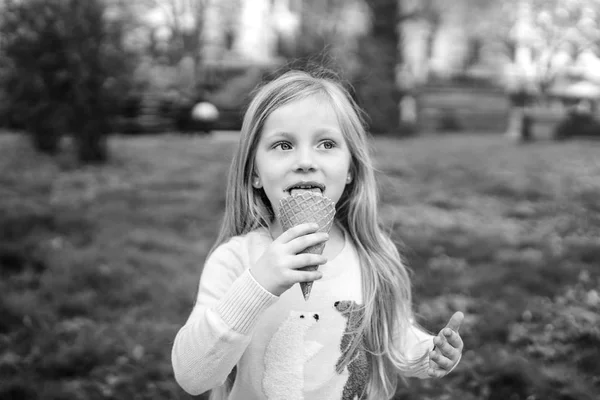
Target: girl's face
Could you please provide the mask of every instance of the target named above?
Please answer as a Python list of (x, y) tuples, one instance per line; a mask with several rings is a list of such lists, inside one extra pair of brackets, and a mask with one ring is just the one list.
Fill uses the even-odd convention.
[(303, 187), (319, 188), (325, 196), (337, 203), (341, 197), (348, 180), (351, 160), (351, 154), (343, 135), (333, 108), (323, 97), (314, 95), (291, 102), (273, 111), (265, 121), (256, 150), (254, 175), (252, 180), (254, 187), (263, 187), (273, 210), (277, 210), (280, 199), (289, 196), (292, 188)]

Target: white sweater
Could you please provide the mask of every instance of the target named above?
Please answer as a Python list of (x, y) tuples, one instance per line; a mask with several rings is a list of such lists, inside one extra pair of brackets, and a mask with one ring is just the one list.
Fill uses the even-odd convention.
[[(177, 333), (172, 351), (172, 362), (176, 380), (186, 392), (196, 395), (222, 385), (233, 368), (237, 366), (236, 380), (229, 399), (304, 400), (343, 400), (353, 398), (364, 389), (365, 377), (370, 373), (364, 352), (353, 353), (353, 361), (341, 371), (337, 366), (349, 337), (343, 334), (354, 321), (355, 313), (349, 313), (349, 306), (362, 303), (361, 276), (357, 254), (351, 242), (346, 238), (344, 248), (337, 256), (320, 267), (324, 277), (314, 283), (309, 300), (305, 301), (297, 284), (279, 297), (272, 295), (254, 280), (249, 270), (273, 241), (266, 229), (260, 229), (241, 236), (235, 237), (215, 250), (206, 261), (201, 277), (196, 305), (186, 323)], [(408, 332), (406, 354), (414, 360), (433, 348), (433, 337), (415, 328)], [(412, 370), (407, 376), (427, 378), (428, 359)]]

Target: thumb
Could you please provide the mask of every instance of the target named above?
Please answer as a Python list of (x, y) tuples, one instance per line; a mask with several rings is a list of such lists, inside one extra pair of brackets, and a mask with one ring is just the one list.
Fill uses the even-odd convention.
[(458, 312), (454, 313), (450, 319), (446, 327), (458, 332), (462, 323), (464, 319), (464, 315), (462, 312), (458, 311)]

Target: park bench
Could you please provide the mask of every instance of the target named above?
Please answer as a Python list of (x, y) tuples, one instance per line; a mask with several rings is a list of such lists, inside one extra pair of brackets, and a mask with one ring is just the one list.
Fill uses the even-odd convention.
[(504, 90), (493, 87), (482, 87), (452, 84), (445, 85), (427, 85), (420, 88), (416, 91), (417, 115), (417, 126), (420, 132), (438, 132), (459, 131), (482, 132), (502, 132), (506, 130), (509, 107), (509, 102)]

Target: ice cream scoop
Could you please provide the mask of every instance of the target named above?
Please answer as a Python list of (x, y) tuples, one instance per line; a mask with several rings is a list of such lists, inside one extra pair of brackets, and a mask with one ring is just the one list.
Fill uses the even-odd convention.
[[(280, 200), (278, 212), (278, 216), (284, 231), (303, 223), (309, 223), (313, 222), (319, 225), (318, 232), (324, 232), (329, 233), (335, 216), (335, 205), (333, 201), (324, 195), (318, 190), (313, 191), (309, 190), (293, 190), (291, 195)], [(325, 244), (324, 242), (304, 249), (302, 253), (322, 254)], [(310, 293), (312, 288), (313, 282), (301, 282), (300, 285), (305, 301), (309, 299)], [(308, 270), (313, 271), (317, 269), (319, 265), (314, 265), (301, 268), (301, 270)]]

